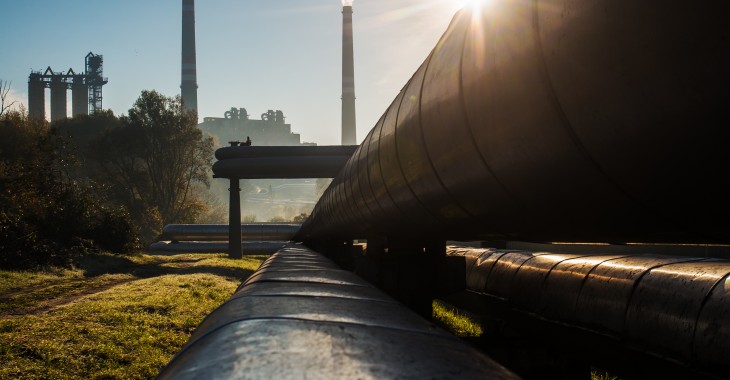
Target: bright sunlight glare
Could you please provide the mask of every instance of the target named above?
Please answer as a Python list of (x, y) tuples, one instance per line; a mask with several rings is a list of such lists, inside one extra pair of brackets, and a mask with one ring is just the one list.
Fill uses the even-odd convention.
[(478, 9), (486, 5), (490, 0), (453, 0), (454, 6), (456, 10), (468, 7), (476, 9)]

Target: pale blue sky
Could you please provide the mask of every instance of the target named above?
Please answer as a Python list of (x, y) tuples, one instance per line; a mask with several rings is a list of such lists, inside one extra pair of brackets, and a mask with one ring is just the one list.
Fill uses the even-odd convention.
[[(196, 32), (200, 117), (220, 116), (231, 107), (245, 107), (255, 119), (269, 109), (282, 109), (294, 132), (302, 134), (302, 140), (323, 145), (338, 144), (340, 140), (341, 50), (341, 0), (196, 0)], [(49, 65), (56, 71), (83, 71), (84, 57), (89, 51), (103, 55), (109, 84), (104, 87), (104, 108), (110, 108), (117, 114), (126, 113), (143, 89), (155, 89), (167, 95), (179, 94), (181, 41), (181, 0), (0, 0), (0, 19), (3, 31), (0, 58), (0, 79), (12, 81), (14, 96), (26, 103), (29, 70), (43, 70)], [(354, 0), (355, 56), (358, 138), (359, 143), (435, 44), (447, 26), (460, 0)]]

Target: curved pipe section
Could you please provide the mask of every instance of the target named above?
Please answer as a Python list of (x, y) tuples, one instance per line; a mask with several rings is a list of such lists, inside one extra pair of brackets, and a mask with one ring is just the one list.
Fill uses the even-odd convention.
[(301, 239), (379, 237), (461, 239), (504, 239), (529, 241), (693, 243), (730, 243), (730, 200), (723, 182), (730, 155), (730, 114), (723, 99), (730, 84), (730, 25), (726, 21), (730, 3), (714, 0), (697, 7), (679, 0), (604, 0), (584, 2), (561, 0), (508, 1), (494, 0), (487, 7), (472, 11), (464, 10), (457, 14), (439, 42), (331, 184), (297, 237)]
[(592, 255), (541, 253), (487, 249), (469, 249), (449, 247), (449, 254), (465, 257), (468, 290), (499, 299), (509, 306), (544, 319), (609, 336), (627, 345), (658, 356), (673, 359), (701, 372), (728, 374), (730, 367), (730, 262), (723, 260), (652, 255)]

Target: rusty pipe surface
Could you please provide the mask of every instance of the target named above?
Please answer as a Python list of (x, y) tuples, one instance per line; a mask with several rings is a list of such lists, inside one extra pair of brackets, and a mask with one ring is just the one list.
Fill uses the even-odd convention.
[(297, 237), (301, 239), (389, 237), (459, 239), (502, 239), (532, 241), (607, 242), (730, 243), (730, 198), (723, 183), (730, 152), (728, 140), (730, 120), (724, 93), (730, 88), (729, 2), (711, 1), (695, 4), (674, 0), (599, 0), (580, 2), (566, 0), (494, 1), (478, 10), (460, 10), (430, 55), (406, 84), (324, 194)]

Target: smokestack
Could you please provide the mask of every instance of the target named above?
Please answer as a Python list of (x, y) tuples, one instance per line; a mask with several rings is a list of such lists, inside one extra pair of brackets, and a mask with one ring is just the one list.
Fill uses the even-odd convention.
[(343, 2), (343, 52), (342, 61), (343, 65), (342, 72), (342, 145), (356, 145), (356, 140), (355, 94), (354, 85), (354, 54), (353, 50), (352, 7), (352, 0)]
[(197, 112), (197, 90), (196, 59), (195, 32), (194, 0), (182, 0), (182, 53), (181, 88), (181, 94), (184, 106), (186, 110), (193, 110)]

